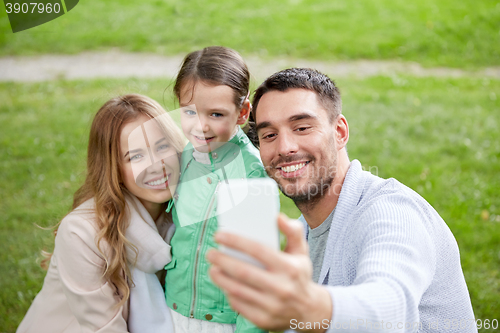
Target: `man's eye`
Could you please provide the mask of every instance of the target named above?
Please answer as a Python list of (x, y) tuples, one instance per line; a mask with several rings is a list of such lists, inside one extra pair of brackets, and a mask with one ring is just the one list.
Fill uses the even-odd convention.
[(300, 132), (303, 131), (304, 131), (310, 128), (308, 127), (300, 127), (295, 130)]
[(270, 139), (274, 138), (276, 135), (275, 133), (270, 133), (272, 134), (266, 134), (262, 136), (262, 138), (263, 140)]

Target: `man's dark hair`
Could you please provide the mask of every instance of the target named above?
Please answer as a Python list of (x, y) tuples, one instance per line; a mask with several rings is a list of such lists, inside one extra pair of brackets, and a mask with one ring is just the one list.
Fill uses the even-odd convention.
[(320, 104), (328, 113), (330, 122), (336, 119), (342, 110), (342, 103), (339, 89), (335, 85), (333, 81), (327, 76), (313, 69), (307, 68), (289, 68), (276, 73), (267, 78), (256, 90), (252, 101), (253, 109), (250, 115), (250, 129), (248, 135), (256, 147), (260, 146), (255, 128), (256, 114), (260, 100), (265, 93), (272, 91), (277, 91), (284, 92), (290, 89), (304, 89), (312, 91), (316, 93)]

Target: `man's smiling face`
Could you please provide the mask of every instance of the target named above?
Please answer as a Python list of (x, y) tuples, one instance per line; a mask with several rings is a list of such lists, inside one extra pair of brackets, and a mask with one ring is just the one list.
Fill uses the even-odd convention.
[(265, 93), (259, 101), (256, 112), (256, 127), (260, 145), (260, 153), (268, 175), (276, 181), (284, 194), (292, 199), (297, 203), (319, 199), (326, 193), (334, 180), (337, 168), (337, 153), (335, 138), (335, 125), (330, 122), (326, 111), (319, 102), (315, 92), (304, 89), (289, 89), (284, 92), (272, 91)]

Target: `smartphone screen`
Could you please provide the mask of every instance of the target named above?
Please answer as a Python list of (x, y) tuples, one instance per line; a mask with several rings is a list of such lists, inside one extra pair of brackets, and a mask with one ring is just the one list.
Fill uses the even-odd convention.
[[(217, 204), (218, 230), (242, 236), (279, 251), (279, 233), (277, 223), (277, 219), (279, 212), (279, 195), (277, 184), (272, 180), (268, 178), (258, 178), (254, 179), (230, 179), (221, 183), (217, 193)], [(243, 253), (224, 246), (220, 246), (221, 251), (242, 260), (258, 266), (263, 267), (263, 265), (255, 259)]]

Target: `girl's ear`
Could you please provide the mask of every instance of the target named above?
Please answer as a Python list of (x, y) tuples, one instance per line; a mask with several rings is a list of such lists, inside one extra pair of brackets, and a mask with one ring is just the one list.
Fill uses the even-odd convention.
[(247, 120), (251, 111), (252, 107), (252, 106), (248, 98), (243, 102), (243, 104), (239, 113), (239, 114), (237, 122), (238, 125), (244, 125)]

